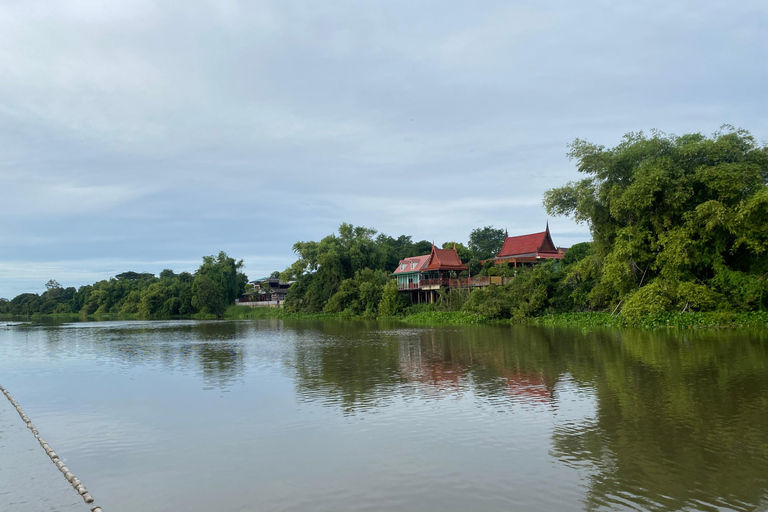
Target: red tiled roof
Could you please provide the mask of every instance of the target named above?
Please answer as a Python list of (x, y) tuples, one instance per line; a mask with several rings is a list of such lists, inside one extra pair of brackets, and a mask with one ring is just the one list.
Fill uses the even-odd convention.
[(563, 257), (558, 252), (557, 247), (553, 244), (548, 228), (543, 232), (511, 237), (506, 238), (502, 247), (496, 257), (499, 258), (505, 258), (517, 256), (539, 256), (551, 258)]
[[(455, 248), (449, 249), (438, 249), (433, 246), (432, 252), (428, 255), (407, 258), (400, 261), (397, 268), (392, 274), (402, 274), (411, 272), (431, 270), (456, 270), (458, 271), (467, 270), (467, 266), (463, 265), (457, 254)], [(405, 269), (400, 270), (405, 263)], [(411, 265), (415, 262), (415, 266)]]
[[(427, 263), (432, 254), (426, 255), (407, 258), (400, 261), (397, 268), (393, 273), (396, 274), (414, 272), (422, 270)], [(417, 263), (413, 269), (411, 263)], [(403, 270), (402, 268), (405, 263), (406, 266)]]
[(460, 259), (455, 248), (449, 249), (438, 249), (433, 246), (429, 262), (423, 270), (467, 270), (467, 266), (463, 265)]

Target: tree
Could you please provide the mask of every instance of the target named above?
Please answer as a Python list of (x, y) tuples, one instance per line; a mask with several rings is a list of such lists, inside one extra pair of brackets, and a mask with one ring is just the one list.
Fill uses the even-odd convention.
[(192, 286), (192, 305), (199, 311), (206, 314), (212, 314), (220, 317), (226, 309), (227, 305), (226, 299), (222, 287), (206, 274), (201, 273), (195, 276)]
[(216, 256), (207, 256), (203, 257), (203, 262), (196, 272), (195, 282), (199, 282), (196, 277), (202, 275), (206, 276), (218, 287), (223, 299), (227, 305), (234, 303), (235, 299), (244, 293), (247, 277), (239, 271), (243, 266), (243, 260), (237, 261), (233, 258), (229, 257), (223, 250)]
[(491, 226), (487, 226), (472, 230), (469, 236), (469, 249), (472, 254), (473, 259), (482, 260), (494, 257), (500, 251), (505, 239), (505, 231), (501, 229), (496, 229)]
[[(636, 298), (633, 304), (653, 295), (657, 309), (674, 309), (692, 303), (684, 297), (692, 292), (701, 297), (700, 288), (680, 287), (680, 283), (696, 283), (729, 299), (730, 305), (744, 310), (768, 307), (768, 288), (764, 279), (768, 269), (768, 148), (758, 145), (748, 132), (727, 127), (727, 131), (714, 134), (711, 138), (698, 134), (668, 136), (660, 132), (627, 134), (616, 148), (609, 149), (578, 139), (570, 147), (569, 157), (578, 161), (578, 169), (586, 178), (545, 192), (544, 205), (550, 214), (568, 216), (589, 226), (593, 239), (594, 260), (599, 266), (599, 275), (590, 299), (594, 306), (616, 303), (659, 279), (651, 290)], [(712, 304), (709, 300), (696, 300), (702, 304)]]
[(298, 281), (289, 290), (286, 296), (286, 307), (290, 310), (300, 309), (308, 311), (321, 311), (329, 299), (340, 290), (342, 282), (355, 276), (356, 272), (366, 269), (378, 270), (383, 268), (386, 263), (386, 256), (374, 239), (375, 229), (343, 223), (339, 228), (338, 235), (334, 234), (325, 237), (319, 242), (297, 242), (293, 248), (300, 258), (281, 274), (281, 279)]
[(423, 255), (430, 254), (432, 247), (433, 243), (426, 240), (422, 240), (413, 244), (413, 254), (409, 254), (403, 257)]
[(400, 313), (404, 308), (403, 300), (404, 296), (403, 294), (399, 293), (396, 281), (390, 280), (384, 287), (381, 299), (379, 303), (378, 310), (380, 316), (394, 316)]

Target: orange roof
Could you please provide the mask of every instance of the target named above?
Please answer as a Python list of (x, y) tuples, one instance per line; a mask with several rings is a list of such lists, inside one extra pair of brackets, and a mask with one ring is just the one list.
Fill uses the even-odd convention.
[(558, 252), (558, 248), (553, 244), (547, 224), (547, 229), (543, 232), (505, 238), (503, 246), (495, 258), (528, 257), (540, 257), (557, 259), (562, 258), (563, 254)]
[(456, 270), (458, 271), (467, 270), (467, 266), (463, 265), (457, 254), (455, 247), (451, 249), (438, 249), (433, 245), (429, 261), (424, 270)]

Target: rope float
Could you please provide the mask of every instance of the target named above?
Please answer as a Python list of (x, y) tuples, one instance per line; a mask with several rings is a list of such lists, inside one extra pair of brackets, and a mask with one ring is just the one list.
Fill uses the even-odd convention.
[[(0, 390), (14, 407), (20, 416), (51, 460), (71, 485), (82, 497), (87, 504), (92, 504), (94, 499), (83, 484), (74, 475), (46, 441), (40, 436), (38, 431), (32, 422), (15, 399), (4, 387), (0, 386)], [(90, 512), (103, 512), (102, 508), (98, 506), (94, 506)]]

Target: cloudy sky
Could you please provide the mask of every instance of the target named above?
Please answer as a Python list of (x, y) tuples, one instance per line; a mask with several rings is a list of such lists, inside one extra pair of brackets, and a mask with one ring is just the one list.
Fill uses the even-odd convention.
[[(123, 271), (195, 270), (202, 256), (223, 250), (244, 261), (251, 279), (286, 267), (294, 258), (290, 248), (296, 240), (319, 240), (345, 222), (373, 227), (390, 235), (410, 234), (416, 239), (465, 241), (473, 228), (489, 225), (508, 228), (511, 234), (541, 231), (548, 218), (540, 202), (544, 190), (579, 177), (566, 156), (567, 144), (578, 137), (613, 147), (625, 132), (658, 128), (668, 133), (715, 132), (724, 122), (749, 130), (761, 142), (768, 140), (768, 5), (764, 0), (631, 2), (399, 1), (190, 0), (155, 2), (142, 0), (0, 1), (0, 298), (41, 291), (52, 277), (66, 286), (81, 286)], [(563, 218), (549, 219), (555, 244), (566, 246), (589, 239), (588, 229)]]

